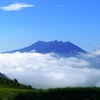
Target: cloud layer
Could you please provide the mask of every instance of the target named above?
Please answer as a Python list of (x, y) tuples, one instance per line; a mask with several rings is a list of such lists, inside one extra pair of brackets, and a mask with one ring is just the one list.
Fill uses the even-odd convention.
[(35, 5), (24, 3), (14, 3), (7, 6), (4, 6), (0, 7), (2, 10), (7, 11), (16, 11), (20, 10), (24, 8), (31, 7), (35, 6)]
[(10, 78), (12, 79), (16, 78), (21, 83), (29, 84), (36, 88), (46, 88), (61, 87), (74, 86), (72, 87), (79, 86), (100, 86), (100, 51), (90, 54), (81, 54), (80, 56), (74, 57), (59, 57), (51, 56), (54, 54), (47, 54), (31, 53), (20, 53), (18, 52), (10, 54), (9, 53), (1, 54), (0, 55), (0, 72), (4, 73), (5, 74)]

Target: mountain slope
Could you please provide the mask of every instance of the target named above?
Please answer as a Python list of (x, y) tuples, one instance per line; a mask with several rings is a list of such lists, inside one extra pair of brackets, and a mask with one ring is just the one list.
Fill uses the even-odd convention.
[(67, 54), (78, 54), (80, 52), (85, 53), (87, 52), (74, 44), (68, 41), (66, 42), (59, 41), (55, 40), (55, 41), (46, 42), (42, 41), (39, 41), (27, 47), (21, 49), (10, 51), (9, 52), (9, 53), (16, 52), (29, 52), (34, 51), (38, 53), (53, 53), (51, 52), (64, 55)]

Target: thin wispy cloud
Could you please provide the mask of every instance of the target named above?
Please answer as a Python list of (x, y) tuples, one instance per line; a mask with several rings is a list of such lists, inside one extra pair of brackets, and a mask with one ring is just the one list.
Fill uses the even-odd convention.
[(62, 7), (62, 5), (57, 5), (57, 7)]
[(14, 3), (7, 6), (4, 6), (0, 7), (2, 10), (7, 11), (18, 11), (24, 8), (36, 6), (32, 4), (22, 3)]

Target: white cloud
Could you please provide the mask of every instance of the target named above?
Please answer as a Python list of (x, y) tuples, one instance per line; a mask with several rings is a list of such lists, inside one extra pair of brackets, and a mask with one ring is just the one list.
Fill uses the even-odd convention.
[(7, 11), (16, 11), (20, 10), (24, 8), (31, 7), (35, 6), (35, 5), (24, 3), (14, 3), (7, 6), (4, 6), (0, 7), (2, 10)]
[[(14, 78), (18, 79), (18, 81), (22, 83), (29, 84), (36, 88), (43, 88), (58, 87), (77, 86), (100, 86), (100, 57), (96, 55), (98, 54), (99, 53), (92, 54), (88, 54), (75, 57), (59, 57), (57, 58), (53, 56), (50, 55), (52, 54), (41, 54), (33, 52), (34, 53), (23, 53), (15, 52), (17, 53), (8, 54), (10, 53), (0, 54), (0, 72), (1, 72), (7, 75), (9, 78), (14, 79)], [(96, 56), (88, 56), (90, 55), (94, 55)]]

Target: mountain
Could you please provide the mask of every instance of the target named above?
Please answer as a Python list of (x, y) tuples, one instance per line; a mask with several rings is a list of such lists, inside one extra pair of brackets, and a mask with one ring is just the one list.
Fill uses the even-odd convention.
[(68, 41), (66, 42), (59, 41), (55, 40), (55, 41), (46, 42), (42, 41), (39, 41), (27, 47), (21, 49), (10, 51), (9, 52), (9, 53), (18, 52), (30, 52), (34, 51), (38, 53), (45, 53), (43, 54), (48, 53), (56, 53), (62, 55), (70, 55), (68, 54), (72, 55), (70, 54), (74, 55), (72, 54), (77, 54), (81, 52), (81, 53), (85, 53), (87, 52), (74, 44)]

